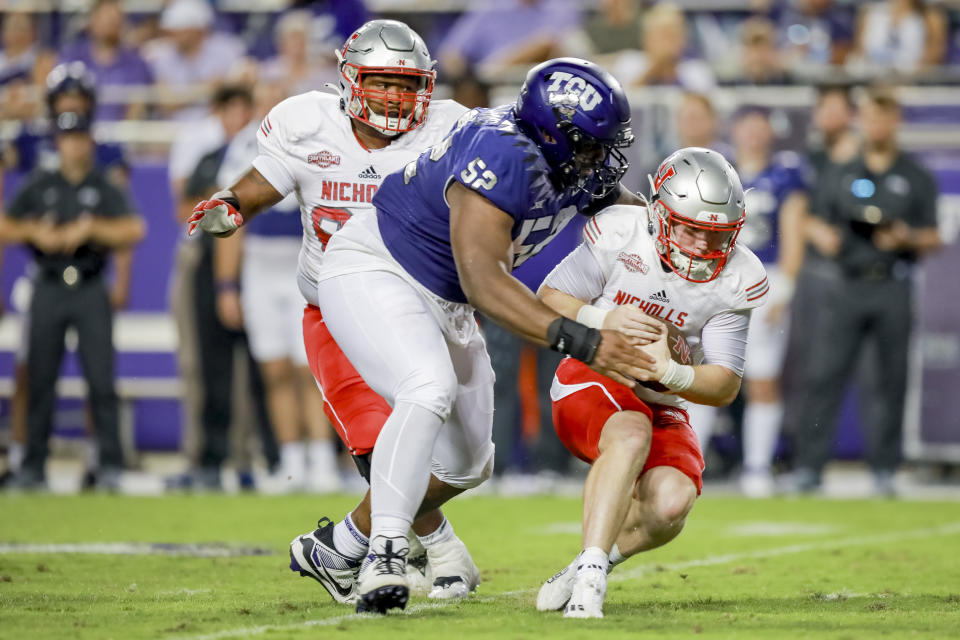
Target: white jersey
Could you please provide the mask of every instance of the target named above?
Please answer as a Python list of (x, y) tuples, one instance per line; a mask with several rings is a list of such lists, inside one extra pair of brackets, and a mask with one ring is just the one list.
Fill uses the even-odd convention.
[[(618, 205), (602, 210), (584, 226), (584, 243), (562, 261), (545, 279), (543, 283), (602, 309), (611, 309), (624, 304), (634, 304), (649, 315), (658, 317), (668, 325), (674, 360), (697, 365), (705, 361), (702, 336), (705, 325), (710, 321), (742, 326), (745, 332), (748, 317), (735, 318), (736, 314), (745, 314), (764, 303), (769, 288), (763, 264), (748, 248), (737, 245), (717, 278), (705, 283), (694, 283), (663, 267), (655, 245), (655, 237), (648, 232), (648, 220), (645, 207)], [(681, 405), (682, 401), (677, 396), (657, 393), (644, 387), (637, 387), (637, 394), (643, 400), (660, 404)], [(742, 347), (738, 358), (742, 364)]]
[(314, 91), (286, 99), (274, 107), (264, 119), (257, 133), (259, 154), (252, 164), (281, 195), (295, 192), (299, 202), (304, 233), (298, 263), (298, 279), (309, 302), (316, 304), (315, 293), (325, 248), (330, 238), (352, 215), (373, 209), (371, 201), (385, 176), (402, 168), (431, 146), (442, 140), (467, 108), (451, 100), (432, 100), (424, 122), (421, 126), (398, 137), (383, 149), (368, 150), (360, 144), (353, 131), (350, 119), (340, 108), (340, 96)]

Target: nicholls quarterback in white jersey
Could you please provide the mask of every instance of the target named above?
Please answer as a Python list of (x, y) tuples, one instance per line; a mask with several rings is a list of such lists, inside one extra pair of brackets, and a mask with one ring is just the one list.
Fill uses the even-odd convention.
[(665, 544), (678, 535), (702, 487), (703, 457), (685, 407), (685, 401), (721, 406), (732, 402), (740, 389), (751, 309), (764, 303), (769, 289), (763, 264), (750, 250), (736, 243), (746, 215), (744, 189), (734, 169), (720, 154), (706, 149), (688, 148), (675, 152), (660, 165), (647, 207), (615, 205), (600, 212), (584, 227), (584, 242), (549, 274), (537, 295), (556, 310), (594, 328), (617, 329), (633, 339), (636, 346), (656, 358), (654, 383), (640, 383), (632, 389), (567, 357), (558, 367), (551, 391), (554, 426), (558, 436), (570, 452), (592, 465), (584, 491), (583, 547), (575, 560), (543, 584), (537, 598), (538, 610), (563, 610), (566, 618), (601, 618), (608, 570), (630, 556)]
[[(620, 305), (635, 305), (646, 314), (657, 318), (667, 325), (673, 359), (682, 364), (716, 363), (726, 365), (742, 377), (745, 345), (731, 339), (728, 329), (746, 325), (747, 312), (765, 301), (768, 288), (764, 266), (747, 247), (735, 245), (719, 275), (708, 282), (691, 281), (664, 267), (657, 250), (657, 236), (652, 234), (647, 212), (643, 207), (619, 205), (603, 210), (585, 225), (582, 244), (562, 261), (545, 279), (544, 285), (563, 291), (601, 310), (611, 310)], [(678, 395), (658, 392), (645, 385), (636, 387), (636, 394), (645, 402), (683, 407), (686, 402)], [(555, 379), (552, 396), (555, 401), (572, 391)]]
[(323, 252), (329, 239), (353, 214), (372, 210), (371, 201), (384, 177), (416, 159), (423, 150), (442, 140), (467, 108), (451, 100), (431, 100), (423, 124), (399, 137), (382, 149), (367, 149), (361, 144), (341, 109), (339, 96), (313, 91), (286, 99), (273, 108), (263, 121), (257, 135), (260, 153), (252, 164), (282, 196), (295, 191), (299, 200), (304, 234), (299, 260), (298, 279), (301, 291), (309, 303), (316, 304), (317, 277), (322, 265)]

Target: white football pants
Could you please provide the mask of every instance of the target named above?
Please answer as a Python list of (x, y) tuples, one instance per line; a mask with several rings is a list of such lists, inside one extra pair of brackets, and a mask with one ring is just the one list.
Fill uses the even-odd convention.
[(385, 271), (367, 271), (331, 277), (318, 285), (318, 302), (333, 338), (369, 386), (386, 400), (394, 409), (379, 435), (371, 461), (371, 503), (374, 533), (401, 531), (404, 535), (424, 496), (431, 472), (444, 482), (458, 488), (471, 488), (483, 482), (491, 473), (494, 446), (492, 442), (493, 388), (494, 375), (482, 336), (478, 331), (464, 347), (447, 340), (424, 297), (399, 275)]

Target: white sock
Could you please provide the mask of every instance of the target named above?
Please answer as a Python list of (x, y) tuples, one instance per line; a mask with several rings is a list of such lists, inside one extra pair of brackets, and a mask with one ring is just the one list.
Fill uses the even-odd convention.
[(371, 460), (371, 514), (372, 524), (371, 539), (378, 536), (405, 537), (425, 494), (429, 480), (433, 446), (444, 422), (437, 414), (423, 407), (407, 402), (398, 402), (380, 432)]
[(25, 454), (25, 446), (23, 443), (15, 442), (10, 442), (7, 455), (8, 466), (11, 472), (17, 473), (21, 470), (22, 464)]
[(438, 545), (454, 538), (454, 531), (452, 526), (446, 518), (444, 517), (440, 525), (431, 533), (424, 536), (417, 536), (420, 542), (426, 550)]
[(598, 547), (588, 547), (581, 552), (578, 558), (577, 574), (579, 575), (587, 571), (601, 571), (606, 576), (609, 562), (608, 554)]
[(337, 455), (332, 440), (311, 440), (309, 445), (307, 445), (307, 457), (310, 461), (310, 469), (315, 472), (320, 469), (327, 473), (337, 474)]
[(306, 447), (301, 441), (296, 441), (282, 444), (280, 448), (280, 464), (281, 472), (285, 481), (299, 486), (303, 484), (306, 471)]
[(782, 403), (749, 403), (745, 409), (743, 425), (744, 469), (748, 471), (770, 471), (780, 431), (783, 414), (783, 408)]
[(96, 470), (99, 466), (99, 448), (95, 439), (91, 438), (86, 438), (83, 445), (84, 449), (84, 459), (85, 469), (90, 470)]
[(609, 561), (609, 569), (625, 561), (626, 557), (622, 555), (616, 543), (614, 543), (612, 547), (611, 551), (608, 557)]
[(349, 558), (355, 560), (359, 560), (365, 556), (369, 545), (369, 539), (361, 532), (356, 527), (349, 513), (343, 520), (335, 525), (333, 534), (335, 547), (340, 553)]
[(701, 450), (705, 455), (709, 443), (716, 420), (717, 413), (717, 409), (712, 406), (688, 403), (687, 410), (690, 420), (690, 424), (697, 436)]

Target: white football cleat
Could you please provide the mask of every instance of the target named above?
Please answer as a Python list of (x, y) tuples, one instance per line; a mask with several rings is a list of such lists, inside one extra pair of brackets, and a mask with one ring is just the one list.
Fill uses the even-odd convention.
[(464, 598), (474, 591), (481, 582), (480, 573), (464, 543), (454, 534), (451, 539), (436, 545), (427, 550), (427, 557), (429, 561), (429, 570), (433, 585), (428, 597), (432, 599), (443, 599)]
[(432, 588), (431, 570), (426, 550), (423, 546), (414, 532), (410, 529), (408, 536), (409, 552), (406, 559), (406, 574), (408, 585), (411, 595), (427, 596)]
[(581, 572), (576, 576), (573, 586), (573, 591), (569, 601), (564, 609), (563, 618), (604, 618), (602, 609), (606, 590), (606, 574), (601, 570), (587, 570)]
[(357, 613), (372, 612), (383, 614), (394, 608), (405, 608), (409, 595), (409, 588), (406, 578), (406, 560), (409, 550), (406, 536), (389, 537), (380, 535), (371, 540), (368, 554), (364, 560), (359, 573), (357, 588), (359, 599), (356, 609)]
[(538, 611), (558, 611), (563, 609), (571, 597), (576, 574), (578, 556), (568, 565), (555, 574), (542, 585), (537, 596), (536, 606)]

